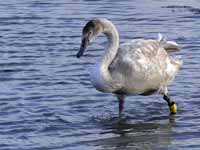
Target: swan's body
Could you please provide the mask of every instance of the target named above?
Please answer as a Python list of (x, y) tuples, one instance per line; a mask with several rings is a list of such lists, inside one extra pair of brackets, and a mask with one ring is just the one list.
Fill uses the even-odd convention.
[[(172, 80), (174, 79), (182, 64), (182, 61), (177, 59), (172, 59), (169, 55), (169, 53), (180, 50), (178, 46), (175, 42), (167, 41), (163, 40), (161, 37), (157, 40), (147, 40), (141, 39), (135, 40), (119, 45), (119, 36), (117, 30), (113, 24), (109, 20), (101, 18), (98, 18), (88, 22), (83, 31), (83, 37), (82, 48), (84, 45), (84, 38), (88, 36), (88, 42), (94, 37), (98, 36), (102, 32), (107, 36), (108, 40), (108, 46), (105, 51), (105, 55), (102, 57), (101, 61), (96, 64), (91, 74), (91, 79), (92, 83), (97, 90), (104, 92), (116, 93), (118, 97), (122, 104), (124, 96), (129, 95), (134, 95), (138, 94), (143, 95), (149, 95), (158, 92), (167, 96), (168, 92), (167, 87)], [(81, 55), (83, 51), (80, 51), (77, 56)], [(90, 28), (92, 29), (90, 32)]]

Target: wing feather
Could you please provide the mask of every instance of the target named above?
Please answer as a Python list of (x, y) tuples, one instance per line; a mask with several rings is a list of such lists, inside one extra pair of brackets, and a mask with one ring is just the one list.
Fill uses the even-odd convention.
[(170, 59), (162, 44), (160, 44), (160, 41), (154, 40), (147, 40), (140, 39), (136, 40), (133, 40), (129, 42), (121, 44), (119, 48), (118, 52), (114, 60), (110, 66), (110, 68), (109, 68), (113, 78), (118, 82), (121, 82), (122, 87), (120, 88), (124, 89), (124, 92), (129, 93), (140, 94), (145, 92), (146, 91), (158, 89), (163, 86), (166, 86), (171, 78), (168, 76), (175, 76), (174, 73), (165, 71), (169, 68), (170, 64), (173, 69), (173, 65), (170, 61)]

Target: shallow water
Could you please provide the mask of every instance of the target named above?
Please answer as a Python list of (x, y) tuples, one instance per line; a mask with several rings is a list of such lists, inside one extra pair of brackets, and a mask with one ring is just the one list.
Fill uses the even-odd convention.
[[(168, 0), (163, 1), (153, 0), (126, 0), (117, 2), (113, 0), (48, 0), (44, 1), (40, 0), (12, 0), (0, 2), (0, 80), (0, 146), (1, 150), (25, 150), (48, 149), (65, 150), (104, 150), (145, 150), (168, 149), (172, 150), (185, 149), (200, 150), (200, 144), (200, 103), (199, 99), (200, 82), (199, 69), (200, 51), (200, 4), (198, 0), (178, 0), (174, 1)], [(139, 37), (156, 38), (159, 32), (163, 33), (168, 39), (177, 41), (183, 49), (179, 54), (183, 56), (184, 66), (174, 81), (169, 87), (170, 94), (178, 106), (178, 115), (169, 117), (168, 107), (159, 94), (147, 97), (139, 96), (134, 96), (126, 98), (125, 113), (122, 119), (118, 118), (117, 99), (109, 94), (100, 93), (93, 88), (89, 80), (89, 73), (90, 67), (101, 55), (106, 40), (102, 37), (93, 44), (86, 53), (85, 57), (78, 59), (74, 56), (79, 48), (81, 31), (85, 23), (93, 17), (106, 17), (113, 21), (119, 30), (120, 42)]]

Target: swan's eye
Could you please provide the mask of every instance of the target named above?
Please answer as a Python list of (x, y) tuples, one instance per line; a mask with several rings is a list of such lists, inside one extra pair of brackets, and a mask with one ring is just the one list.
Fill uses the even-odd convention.
[(88, 38), (87, 39), (89, 43), (90, 41), (93, 36), (93, 32), (91, 31), (89, 31), (88, 34)]
[(88, 36), (91, 36), (92, 35), (92, 31), (89, 31), (88, 34)]

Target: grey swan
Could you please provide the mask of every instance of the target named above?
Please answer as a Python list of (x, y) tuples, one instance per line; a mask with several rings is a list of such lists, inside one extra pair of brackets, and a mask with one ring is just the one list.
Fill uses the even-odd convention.
[(91, 70), (91, 74), (90, 78), (93, 85), (96, 89), (102, 92), (112, 93), (117, 96), (119, 103), (119, 114), (123, 113), (124, 105), (124, 101), (126, 96), (133, 95), (150, 95), (155, 93), (162, 94), (164, 99), (167, 103), (169, 107), (171, 114), (175, 114), (177, 111), (177, 107), (175, 102), (171, 101), (167, 87), (172, 81), (175, 77), (179, 70), (182, 65), (182, 60), (179, 58), (173, 58), (168, 54), (175, 52), (180, 51), (180, 47), (176, 42), (172, 41), (166, 41), (159, 33), (159, 38), (155, 40), (151, 39), (135, 39), (125, 43), (119, 45), (119, 35), (117, 30), (115, 26), (112, 22), (105, 18), (96, 18), (89, 21), (84, 27), (82, 33), (82, 41), (79, 52), (77, 54), (78, 59), (83, 55), (84, 51), (92, 41), (93, 41), (102, 33), (107, 37), (108, 41), (108, 45), (105, 49), (105, 52), (101, 59), (95, 64), (93, 69)]

